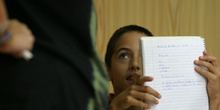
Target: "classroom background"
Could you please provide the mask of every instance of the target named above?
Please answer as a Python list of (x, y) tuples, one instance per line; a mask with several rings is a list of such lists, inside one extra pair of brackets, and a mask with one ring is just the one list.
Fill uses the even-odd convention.
[[(94, 0), (98, 18), (97, 42), (96, 44), (99, 52), (104, 63), (104, 58), (107, 44), (110, 38), (116, 29), (126, 25), (133, 24), (139, 25), (144, 27), (151, 31), (154, 36), (201, 36), (205, 38), (206, 50), (210, 52), (218, 58), (218, 62), (220, 63), (220, 0)], [(110, 83), (110, 92), (113, 92), (112, 86)]]

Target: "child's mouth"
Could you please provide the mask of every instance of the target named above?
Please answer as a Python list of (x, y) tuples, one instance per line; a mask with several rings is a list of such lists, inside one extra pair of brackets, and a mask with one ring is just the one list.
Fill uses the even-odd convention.
[(134, 83), (134, 78), (130, 75), (127, 79), (128, 82), (132, 84)]
[(138, 79), (138, 78), (141, 76), (135, 73), (130, 75), (126, 78), (127, 81), (132, 84), (137, 83)]

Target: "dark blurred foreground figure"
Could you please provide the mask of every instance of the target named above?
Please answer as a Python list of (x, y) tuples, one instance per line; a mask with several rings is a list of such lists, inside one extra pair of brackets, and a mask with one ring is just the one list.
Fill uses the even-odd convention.
[[(96, 14), (92, 0), (80, 0), (76, 1), (72, 0), (38, 0), (34, 1), (26, 0), (0, 0), (0, 109), (3, 110), (103, 110), (107, 108), (108, 80), (107, 73), (99, 57), (97, 50), (95, 49), (96, 27)], [(21, 53), (24, 49), (32, 51), (34, 58), (28, 61), (22, 58)]]

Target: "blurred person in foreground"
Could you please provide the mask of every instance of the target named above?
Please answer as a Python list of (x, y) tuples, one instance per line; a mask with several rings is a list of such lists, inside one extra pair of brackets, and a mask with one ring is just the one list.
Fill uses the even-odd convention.
[[(84, 0), (76, 1), (70, 0), (66, 1), (54, 0), (39, 0), (35, 1), (25, 0), (0, 0), (0, 109), (3, 110), (102, 110), (107, 107), (108, 81), (107, 73), (100, 59), (97, 51), (95, 47), (96, 29), (96, 14), (92, 0)], [(28, 61), (22, 58), (24, 49), (33, 52), (34, 57)]]

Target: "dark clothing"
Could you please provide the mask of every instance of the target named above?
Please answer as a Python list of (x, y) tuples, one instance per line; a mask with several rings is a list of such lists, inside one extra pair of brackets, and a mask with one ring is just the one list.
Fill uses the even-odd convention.
[(33, 50), (34, 58), (28, 62), (23, 59), (17, 59), (7, 55), (0, 54), (0, 110), (84, 110), (88, 109), (93, 110), (103, 110), (107, 107), (108, 103), (106, 95), (108, 94), (108, 81), (106, 72), (97, 54), (95, 47), (95, 34), (93, 34), (96, 29), (95, 20), (92, 18), (94, 14), (94, 8), (92, 0), (34, 0), (36, 1), (28, 0), (5, 0), (6, 5), (8, 12), (9, 18), (15, 18), (24, 23), (32, 30), (36, 40)]

